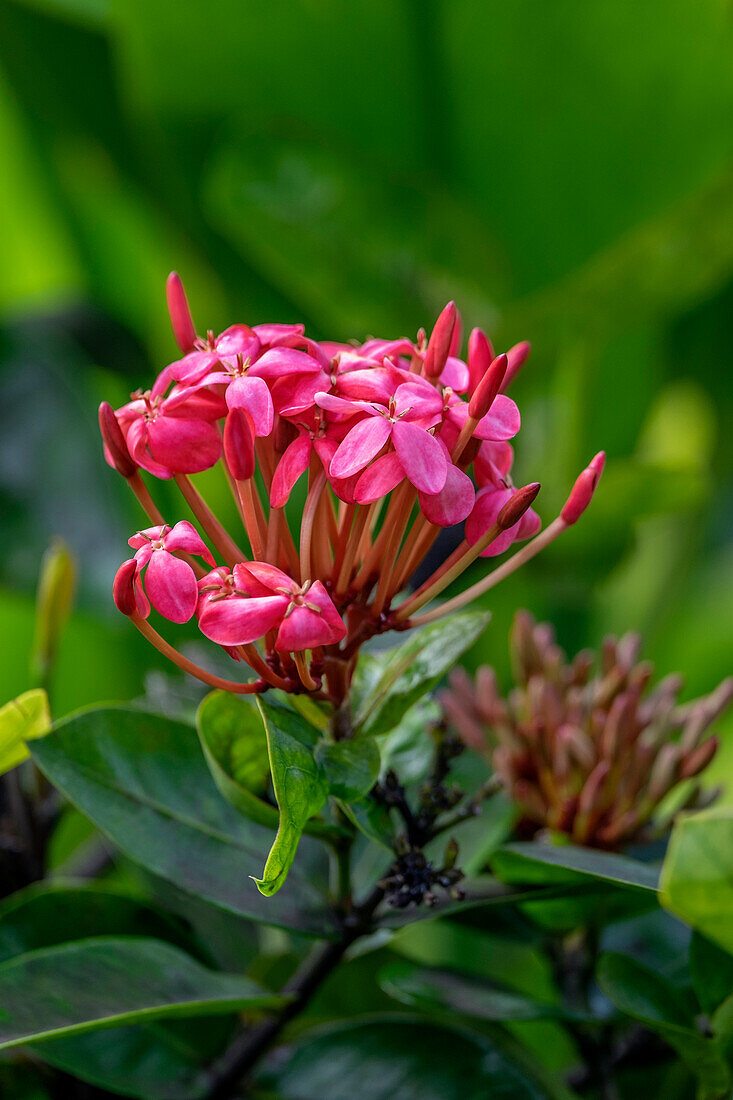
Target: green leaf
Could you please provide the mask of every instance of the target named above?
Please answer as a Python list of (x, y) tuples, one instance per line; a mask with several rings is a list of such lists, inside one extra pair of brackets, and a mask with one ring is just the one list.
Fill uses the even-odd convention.
[(203, 757), (197, 735), (191, 727), (168, 718), (120, 707), (81, 711), (58, 724), (50, 735), (34, 744), (34, 758), (48, 779), (132, 859), (183, 890), (238, 915), (327, 938), (336, 935), (327, 900), (327, 858), (319, 845), (305, 845), (294, 879), (275, 901), (266, 901), (250, 883), (248, 876), (263, 863), (272, 841), (272, 831), (250, 821), (229, 806), (216, 788)]
[(662, 905), (690, 924), (694, 928), (733, 954), (733, 807), (721, 807), (682, 817), (675, 823), (662, 870), (660, 887)]
[(698, 933), (693, 933), (690, 945), (690, 969), (693, 985), (699, 1002), (704, 1012), (711, 1016), (722, 1003), (733, 991), (733, 955), (707, 939)]
[(557, 1005), (542, 1003), (518, 992), (464, 975), (460, 976), (446, 970), (422, 968), (406, 963), (393, 963), (384, 968), (379, 975), (380, 986), (392, 997), (417, 1010), (429, 1011), (493, 1021), (514, 1020), (560, 1019), (587, 1020), (593, 1018), (586, 1015), (566, 1011)]
[(266, 731), (271, 774), (280, 816), (278, 831), (266, 862), (261, 878), (253, 878), (262, 895), (269, 897), (276, 893), (283, 885), (291, 867), (304, 829), (309, 819), (325, 805), (329, 791), (328, 784), (315, 759), (311, 744), (314, 731), (301, 716), (283, 707), (257, 699)]
[(537, 842), (515, 842), (504, 846), (496, 851), (492, 857), (492, 866), (496, 873), (507, 882), (531, 884), (543, 884), (557, 882), (584, 882), (589, 876), (619, 886), (655, 891), (658, 884), (658, 872), (654, 866), (627, 857), (567, 844), (549, 845)]
[(217, 786), (225, 798), (241, 813), (261, 825), (274, 829), (278, 827), (279, 817), (277, 809), (261, 798), (267, 788), (270, 774), (267, 741), (261, 715), (254, 702), (222, 691), (214, 691), (201, 702), (196, 715), (196, 725), (205, 757)]
[(363, 699), (355, 719), (355, 728), (374, 734), (383, 733), (395, 728), (403, 716), (420, 698), (429, 693), (463, 653), (473, 644), (486, 627), (490, 616), (484, 612), (468, 612), (452, 616), (416, 631), (405, 643), (378, 660), (383, 663), (381, 674)]
[(0, 774), (10, 770), (27, 759), (30, 754), (26, 742), (43, 737), (50, 731), (51, 723), (48, 699), (45, 691), (41, 689), (33, 689), (20, 695), (0, 708)]
[(469, 1030), (405, 1014), (377, 1016), (362, 1020), (323, 1027), (297, 1040), (288, 1059), (272, 1076), (275, 1091), (291, 1100), (311, 1100), (315, 1097), (326, 1097), (331, 1100), (414, 1100), (465, 1100), (469, 1098), (490, 1097), (494, 1100), (545, 1100), (553, 1094), (518, 1066), (509, 1061), (492, 1041)]
[(643, 1023), (663, 1037), (676, 1051), (699, 1080), (698, 1100), (724, 1100), (730, 1087), (730, 1073), (721, 1049), (715, 1041), (705, 1037), (696, 1030), (694, 1022), (683, 997), (673, 986), (659, 975), (628, 956), (612, 953), (601, 955), (597, 970), (597, 980), (602, 991), (620, 1011)]
[(378, 744), (374, 738), (365, 736), (355, 739), (336, 742), (321, 741), (315, 749), (315, 758), (328, 783), (330, 792), (333, 796), (349, 801), (363, 799), (373, 787), (379, 777), (381, 758)]
[(267, 992), (247, 978), (210, 971), (188, 955), (162, 941), (145, 938), (99, 937), (35, 951), (0, 964), (0, 1049), (137, 1021), (207, 1014), (215, 1015), (244, 1009), (255, 1010), (277, 1007), (283, 999)]

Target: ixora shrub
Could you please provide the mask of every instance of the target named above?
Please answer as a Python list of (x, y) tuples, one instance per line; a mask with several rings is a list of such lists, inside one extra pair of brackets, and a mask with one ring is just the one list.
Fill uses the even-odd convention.
[[(651, 674), (631, 638), (606, 644), (595, 676), (588, 654), (568, 663), (547, 628), (520, 614), (512, 636), (518, 685), (504, 701), (489, 669), (472, 679), (455, 664), (485, 629), (488, 616), (470, 605), (574, 524), (590, 504), (604, 465), (602, 452), (580, 473), (559, 515), (543, 529), (532, 507), (540, 485), (515, 486), (510, 476), (520, 411), (505, 391), (528, 356), (527, 343), (497, 355), (483, 332), (474, 329), (462, 359), (460, 319), (451, 302), (429, 335), (351, 345), (313, 341), (298, 324), (234, 325), (218, 336), (197, 337), (180, 280), (169, 277), (168, 304), (181, 355), (121, 409), (99, 408), (105, 457), (130, 486), (147, 516), (113, 582), (115, 605), (159, 652), (210, 689), (189, 722), (183, 693), (172, 717), (141, 706), (90, 708), (50, 724), (45, 694), (31, 691), (0, 711), (0, 747), (7, 772), (2, 827), (15, 849), (16, 891), (0, 907), (0, 1074), (4, 1096), (87, 1095), (85, 1081), (104, 1094), (175, 1100), (252, 1096), (291, 1098), (507, 1098), (637, 1097), (650, 1062), (666, 1096), (728, 1097), (733, 1036), (732, 819), (714, 808), (688, 816), (712, 797), (690, 781), (710, 763), (717, 743), (706, 731), (733, 693), (728, 682), (706, 699), (678, 706), (676, 679), (644, 693)], [(43, 875), (61, 801), (92, 823), (92, 841), (117, 850), (111, 873), (102, 857), (82, 881)], [(219, 466), (242, 519), (236, 531), (213, 512), (200, 475)], [(435, 541), (445, 527), (461, 528), (455, 549), (441, 560)], [(462, 576), (479, 558), (504, 558), (460, 590)], [(665, 834), (676, 817), (674, 837), (659, 889)], [(49, 624), (68, 606), (49, 591)], [(433, 692), (450, 673), (441, 709)], [(696, 927), (694, 936), (659, 903)], [(460, 593), (436, 602), (456, 582)]]

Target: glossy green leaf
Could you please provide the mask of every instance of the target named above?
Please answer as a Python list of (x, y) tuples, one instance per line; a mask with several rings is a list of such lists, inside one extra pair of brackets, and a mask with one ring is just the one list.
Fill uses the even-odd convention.
[(51, 727), (49, 707), (46, 692), (41, 689), (33, 689), (22, 694), (0, 708), (0, 774), (12, 769), (25, 760), (30, 754), (26, 742), (43, 737), (48, 733)]
[(327, 855), (309, 842), (293, 880), (275, 901), (266, 901), (247, 877), (261, 867), (272, 842), (272, 831), (246, 819), (229, 805), (216, 788), (203, 757), (197, 735), (190, 726), (163, 717), (121, 707), (82, 711), (58, 724), (47, 738), (34, 743), (34, 758), (49, 780), (126, 853), (129, 857), (181, 889), (236, 914), (327, 938), (335, 934), (327, 902)]
[(492, 866), (498, 875), (507, 882), (541, 884), (568, 881), (586, 881), (590, 877), (619, 886), (655, 891), (658, 885), (658, 871), (654, 866), (623, 856), (567, 844), (550, 845), (537, 842), (516, 842), (504, 846), (492, 855)]
[(303, 831), (309, 819), (321, 810), (327, 800), (329, 789), (328, 784), (314, 756), (313, 746), (313, 730), (300, 715), (281, 706), (258, 699), (267, 737), (271, 775), (279, 812), (279, 827), (260, 878), (253, 878), (263, 896), (270, 897), (283, 887), (294, 860)]
[(254, 702), (222, 691), (214, 691), (201, 702), (196, 715), (196, 725), (205, 757), (217, 786), (225, 798), (243, 814), (259, 824), (277, 830), (279, 818), (277, 809), (261, 797), (267, 788), (270, 774), (267, 741), (261, 715)]
[(336, 742), (321, 741), (315, 749), (315, 758), (325, 777), (331, 794), (347, 801), (363, 799), (373, 787), (379, 777), (381, 758), (378, 744), (374, 738), (366, 736), (354, 739)]
[(405, 963), (393, 963), (380, 971), (379, 980), (382, 988), (392, 997), (414, 1009), (494, 1021), (511, 1020), (566, 1019), (585, 1020), (590, 1017), (564, 1010), (557, 1005), (543, 1003), (513, 990), (478, 980), (467, 975), (458, 975), (446, 970), (422, 968)]
[(698, 933), (693, 933), (690, 945), (690, 971), (694, 988), (699, 1002), (704, 1012), (711, 1016), (722, 1003), (733, 994), (733, 955), (704, 937)]
[(135, 937), (98, 937), (35, 951), (0, 964), (0, 1049), (137, 1021), (207, 1014), (215, 1015), (244, 1009), (255, 1010), (277, 1007), (283, 1000), (266, 991), (247, 978), (210, 971), (188, 955), (162, 941)]
[(381, 674), (362, 700), (354, 721), (356, 727), (373, 734), (383, 733), (395, 728), (405, 714), (421, 697), (430, 692), (457, 660), (479, 637), (489, 621), (489, 614), (482, 612), (467, 612), (452, 616), (418, 630), (401, 645), (379, 660), (383, 662)]
[(728, 1094), (731, 1082), (730, 1072), (719, 1044), (696, 1031), (695, 1022), (684, 999), (674, 986), (659, 975), (628, 956), (612, 953), (601, 955), (597, 969), (598, 985), (617, 1009), (660, 1034), (677, 1052), (699, 1080), (698, 1097), (702, 1100), (723, 1100)]
[(697, 930), (733, 954), (733, 807), (715, 807), (700, 813), (684, 816), (675, 823), (662, 870), (660, 889), (662, 904)]
[(462, 1028), (408, 1015), (370, 1017), (366, 1020), (336, 1024), (310, 1032), (295, 1043), (288, 1060), (271, 1075), (277, 1093), (291, 1100), (313, 1100), (316, 1096), (335, 1100), (422, 1100), (466, 1100), (470, 1098), (489, 1097), (499, 1100), (546, 1100), (553, 1094), (518, 1066), (511, 1063), (491, 1040)]

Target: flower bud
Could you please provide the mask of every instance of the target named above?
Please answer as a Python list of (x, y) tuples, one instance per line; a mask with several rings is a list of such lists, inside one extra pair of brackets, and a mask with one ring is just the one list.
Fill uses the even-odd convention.
[(540, 489), (540, 483), (530, 483), (516, 491), (498, 513), (496, 523), (500, 530), (507, 530), (518, 522), (534, 501)]
[(232, 408), (228, 414), (225, 423), (223, 437), (224, 454), (231, 474), (237, 481), (250, 479), (253, 475), (255, 470), (255, 456), (254, 445), (255, 439), (250, 417), (242, 408)]
[(586, 469), (579, 475), (559, 516), (568, 526), (573, 524), (577, 521), (588, 506), (593, 496), (605, 464), (605, 452), (599, 452), (594, 458)]
[(196, 333), (182, 282), (177, 272), (173, 271), (169, 274), (166, 284), (166, 299), (174, 336), (179, 346), (184, 353), (193, 349), (196, 339)]
[(507, 368), (502, 387), (502, 393), (506, 391), (523, 366), (531, 351), (531, 344), (527, 341), (523, 341), (514, 346), (506, 353), (508, 362)]
[(478, 383), (469, 402), (469, 416), (477, 421), (487, 414), (493, 402), (500, 390), (507, 368), (507, 356), (503, 354), (493, 360), (484, 375)]
[(463, 324), (460, 311), (456, 309), (456, 317), (455, 324), (449, 348), (449, 356), (458, 357), (461, 349), (463, 333)]
[(712, 760), (717, 750), (720, 741), (716, 735), (708, 738), (684, 759), (683, 759), (680, 771), (680, 776), (685, 779), (690, 778), (700, 773)]
[(43, 555), (36, 598), (36, 611), (35, 634), (32, 655), (32, 668), (39, 680), (44, 683), (53, 666), (58, 643), (70, 613), (75, 587), (75, 564), (73, 556), (64, 542), (56, 539)]
[(128, 616), (135, 614), (138, 610), (135, 592), (135, 582), (137, 571), (137, 561), (133, 558), (126, 560), (118, 569), (113, 584), (113, 599), (119, 611)]
[(469, 373), (469, 392), (473, 393), (494, 359), (494, 350), (490, 341), (484, 332), (478, 328), (474, 328), (469, 336), (467, 358), (467, 365)]
[(99, 407), (99, 423), (105, 451), (105, 457), (108, 463), (124, 477), (129, 479), (137, 470), (137, 466), (131, 457), (123, 434), (114, 411), (109, 403), (103, 401)]
[(444, 307), (435, 324), (427, 347), (424, 364), (424, 373), (429, 378), (436, 378), (440, 376), (446, 364), (456, 323), (457, 313), (455, 303), (451, 301)]

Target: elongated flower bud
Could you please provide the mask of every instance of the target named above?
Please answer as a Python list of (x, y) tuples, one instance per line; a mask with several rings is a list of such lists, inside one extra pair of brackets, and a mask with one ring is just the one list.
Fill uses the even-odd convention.
[(440, 376), (446, 364), (456, 323), (457, 313), (455, 303), (451, 301), (444, 308), (438, 318), (433, 329), (426, 352), (424, 366), (425, 375), (430, 378), (436, 378)]
[(110, 404), (106, 402), (102, 402), (99, 407), (99, 424), (105, 450), (105, 456), (109, 464), (113, 466), (122, 476), (129, 479), (137, 470), (137, 465), (130, 456), (126, 441), (118, 422), (116, 415)]
[(469, 402), (469, 416), (475, 420), (479, 420), (488, 413), (494, 400), (500, 391), (501, 386), (507, 370), (507, 356), (503, 354), (495, 358), (478, 384)]
[(232, 476), (237, 480), (248, 480), (253, 476), (255, 468), (255, 456), (254, 445), (255, 439), (250, 417), (243, 409), (235, 408), (228, 413), (224, 428), (223, 438), (224, 454)]
[(578, 477), (560, 514), (562, 520), (568, 525), (574, 525), (589, 505), (599, 481), (605, 464), (605, 452), (599, 452), (594, 458), (589, 465)]
[(719, 740), (717, 736), (710, 736), (683, 760), (680, 771), (681, 778), (690, 778), (698, 774), (711, 762), (718, 748)]
[(496, 523), (500, 530), (507, 530), (518, 522), (534, 501), (540, 489), (540, 483), (535, 482), (518, 489), (502, 508), (497, 517)]
[(507, 353), (508, 366), (502, 387), (502, 393), (506, 391), (523, 366), (531, 351), (531, 344), (527, 341), (523, 341), (513, 346)]
[(196, 339), (196, 333), (182, 281), (177, 272), (173, 271), (169, 274), (166, 284), (166, 294), (167, 304), (174, 336), (183, 353), (191, 351), (194, 347)]
[(123, 562), (118, 569), (113, 582), (113, 598), (118, 610), (127, 616), (135, 614), (138, 610), (134, 587), (137, 570), (137, 561), (133, 558)]
[(39, 680), (44, 682), (53, 666), (59, 641), (69, 617), (74, 595), (76, 569), (73, 555), (67, 545), (61, 540), (55, 540), (43, 555), (36, 598), (36, 613), (35, 632), (32, 656), (32, 667)]
[(469, 392), (473, 393), (478, 385), (485, 375), (494, 358), (494, 350), (490, 341), (484, 332), (478, 328), (474, 328), (470, 334), (468, 343), (467, 364), (469, 375)]

